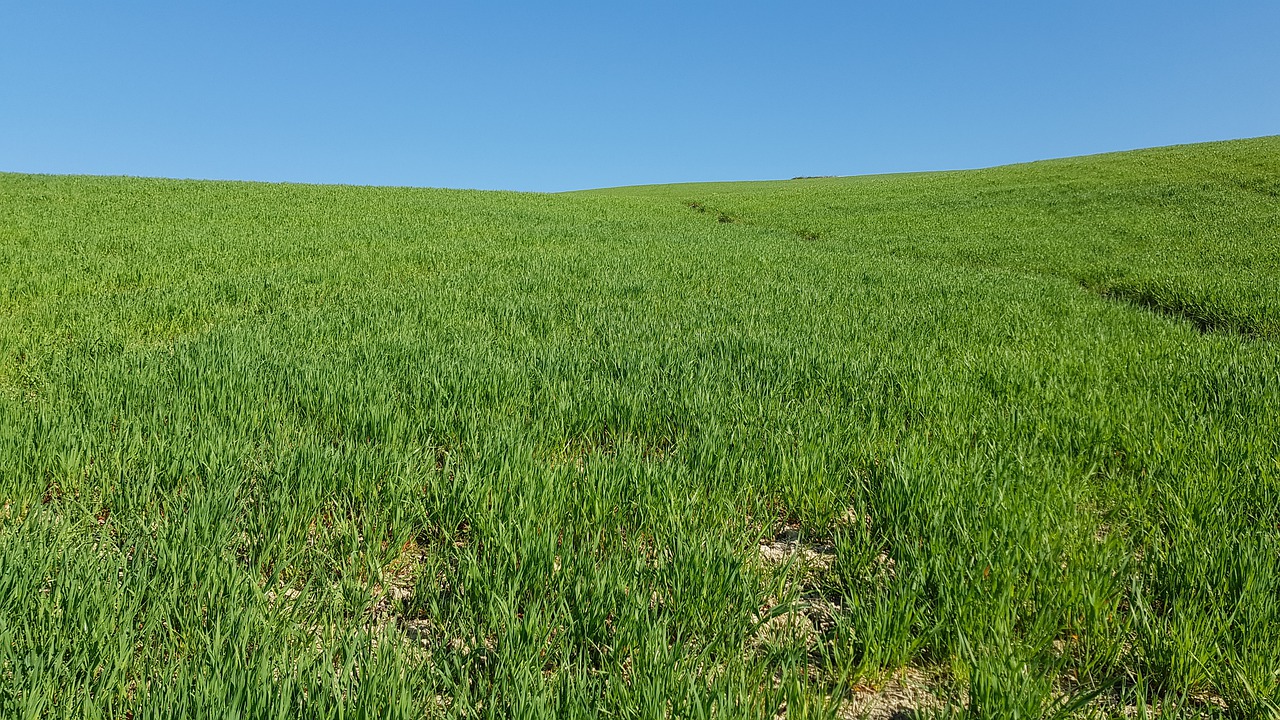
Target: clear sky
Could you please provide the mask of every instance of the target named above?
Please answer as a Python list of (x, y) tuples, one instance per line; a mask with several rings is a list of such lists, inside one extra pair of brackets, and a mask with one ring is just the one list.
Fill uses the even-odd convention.
[(847, 2), (665, 2), (248, 2), (0, 0), (0, 170), (554, 191), (612, 185), (960, 168), (1149, 146), (1280, 133), (1280, 2), (1189, 1)]

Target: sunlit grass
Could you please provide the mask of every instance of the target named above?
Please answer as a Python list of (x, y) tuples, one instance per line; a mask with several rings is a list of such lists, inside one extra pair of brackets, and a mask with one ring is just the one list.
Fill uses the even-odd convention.
[(558, 195), (0, 175), (0, 715), (17, 717), (324, 716), (451, 716), (826, 717), (903, 665), (927, 670), (949, 711), (990, 718), (1043, 715), (1096, 691), (1101, 712), (1153, 708), (1263, 718), (1280, 702), (1280, 224), (1280, 139), (1266, 138), (959, 173), (650, 188)]

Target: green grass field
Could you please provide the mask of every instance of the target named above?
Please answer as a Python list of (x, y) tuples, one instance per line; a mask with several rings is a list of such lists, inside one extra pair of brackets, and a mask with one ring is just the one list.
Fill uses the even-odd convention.
[(775, 182), (642, 187), (559, 195), (0, 174), (0, 716), (29, 718), (296, 717), (854, 717), (911, 679), (921, 717), (1276, 717), (1280, 688), (1280, 136), (957, 172)]

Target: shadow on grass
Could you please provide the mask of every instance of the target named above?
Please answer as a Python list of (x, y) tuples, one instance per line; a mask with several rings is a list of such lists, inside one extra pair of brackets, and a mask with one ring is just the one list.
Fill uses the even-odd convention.
[(1122, 303), (1172, 319), (1190, 322), (1202, 334), (1220, 333), (1237, 335), (1252, 338), (1274, 338), (1277, 330), (1276, 323), (1263, 316), (1235, 312), (1225, 304), (1212, 303), (1187, 296), (1169, 287), (1121, 284), (1093, 286), (1085, 284), (1085, 289), (1107, 300)]

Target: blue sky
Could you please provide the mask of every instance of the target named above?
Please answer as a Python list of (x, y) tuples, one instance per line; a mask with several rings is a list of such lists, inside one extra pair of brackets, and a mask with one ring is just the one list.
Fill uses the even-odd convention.
[(1280, 2), (750, 2), (218, 2), (3, 2), (0, 6), (0, 170), (550, 191), (627, 184), (869, 173), (971, 167), (1129, 148), (1280, 133)]

